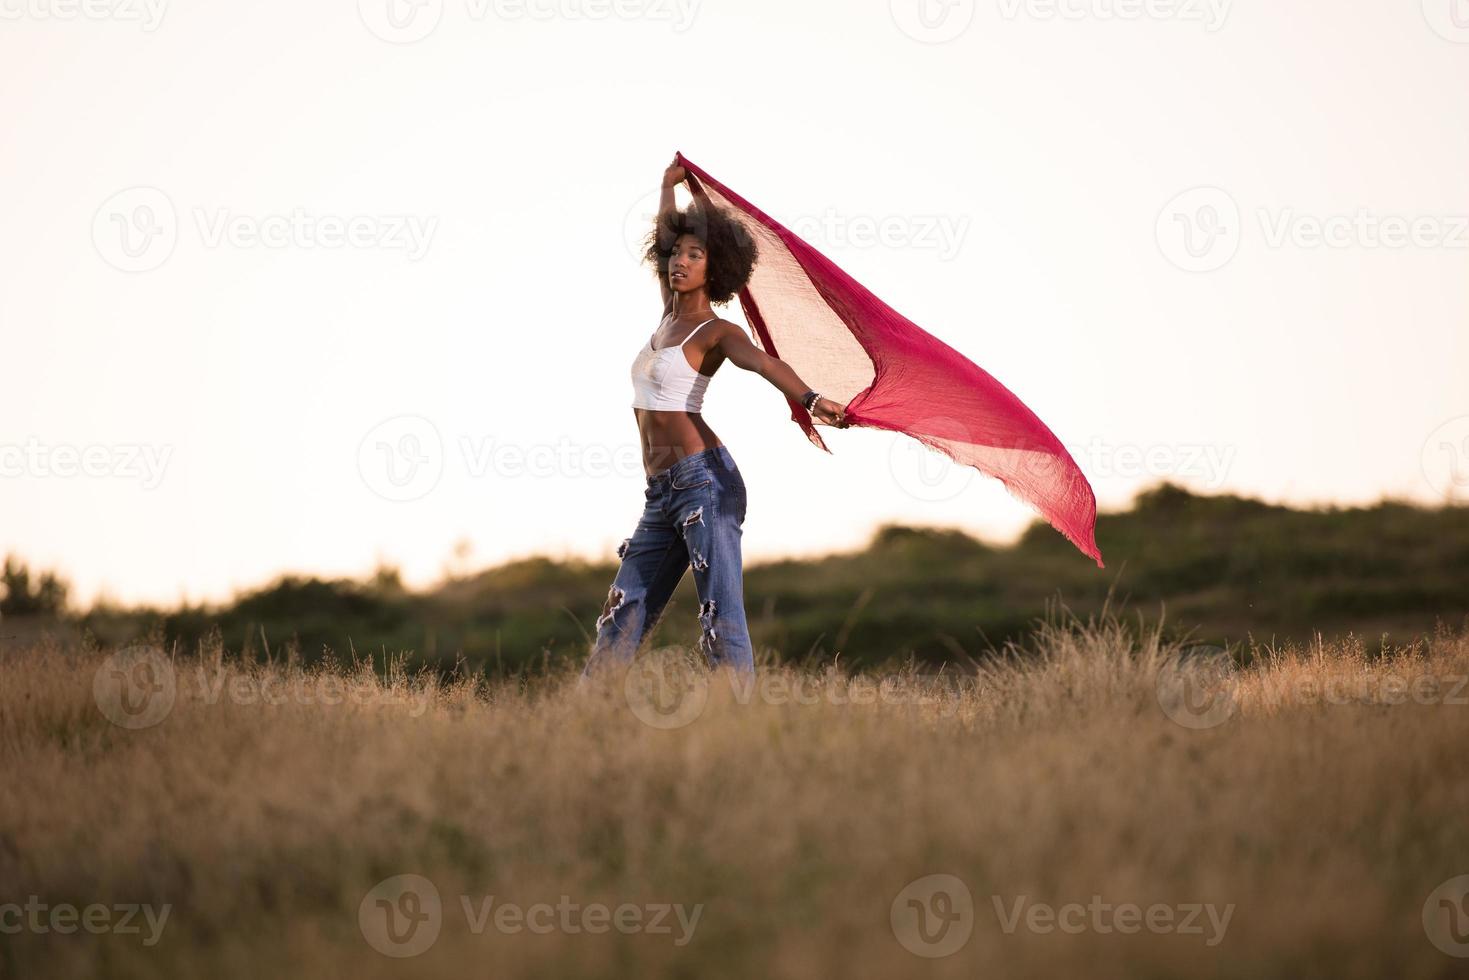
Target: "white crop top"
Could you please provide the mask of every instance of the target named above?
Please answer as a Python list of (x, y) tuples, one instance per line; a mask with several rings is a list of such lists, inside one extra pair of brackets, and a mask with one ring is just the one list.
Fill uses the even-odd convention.
[(699, 329), (718, 317), (700, 323), (679, 345), (654, 350), (652, 337), (639, 353), (632, 365), (631, 374), (635, 395), (631, 407), (652, 410), (696, 413), (701, 411), (702, 402), (710, 377), (699, 372), (689, 364), (683, 348)]

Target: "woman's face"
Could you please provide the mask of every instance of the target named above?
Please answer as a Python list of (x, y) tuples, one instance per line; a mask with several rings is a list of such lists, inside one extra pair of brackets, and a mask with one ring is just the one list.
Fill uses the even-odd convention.
[(672, 290), (679, 293), (689, 293), (705, 287), (707, 270), (707, 257), (704, 243), (694, 235), (684, 233), (676, 241), (668, 263), (669, 275), (669, 285)]

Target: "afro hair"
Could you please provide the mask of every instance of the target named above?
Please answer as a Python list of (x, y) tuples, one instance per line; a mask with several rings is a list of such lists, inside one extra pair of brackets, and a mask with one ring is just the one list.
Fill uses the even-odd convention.
[(704, 243), (707, 255), (706, 290), (711, 304), (726, 304), (747, 284), (757, 260), (758, 249), (754, 238), (744, 224), (719, 207), (695, 200), (687, 209), (672, 209), (661, 214), (646, 239), (645, 261), (654, 266), (661, 281), (666, 281), (674, 244), (684, 234), (692, 235)]

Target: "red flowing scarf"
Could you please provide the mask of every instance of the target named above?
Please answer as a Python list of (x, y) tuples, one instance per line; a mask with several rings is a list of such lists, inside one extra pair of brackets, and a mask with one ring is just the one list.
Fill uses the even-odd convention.
[[(959, 463), (999, 480), (1011, 495), (1034, 508), (1081, 551), (1104, 567), (1095, 539), (1096, 504), (1092, 488), (1063, 444), (1025, 404), (984, 370), (889, 307), (805, 241), (679, 154), (675, 160), (686, 169), (692, 194), (738, 215), (757, 240), (759, 256), (751, 279), (737, 297), (762, 350), (786, 362), (818, 392), (845, 405), (848, 424), (900, 431)], [(812, 419), (798, 401), (790, 400), (792, 416), (813, 444), (829, 452)]]

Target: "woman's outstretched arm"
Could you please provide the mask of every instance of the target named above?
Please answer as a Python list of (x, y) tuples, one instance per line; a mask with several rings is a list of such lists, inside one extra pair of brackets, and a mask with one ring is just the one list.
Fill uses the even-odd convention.
[[(797, 402), (810, 388), (787, 363), (766, 353), (755, 346), (738, 326), (725, 322), (720, 324), (723, 332), (716, 347), (737, 367), (758, 373), (790, 399)], [(817, 400), (811, 411), (812, 415), (825, 423), (841, 428), (846, 428), (845, 405), (823, 397)]]

